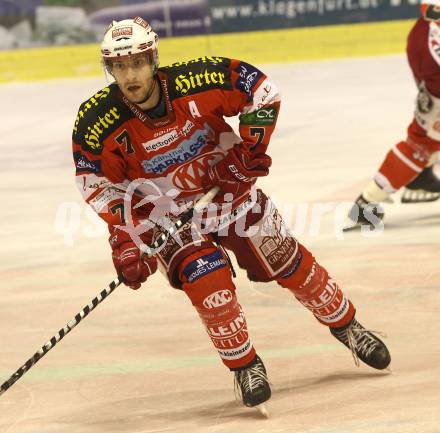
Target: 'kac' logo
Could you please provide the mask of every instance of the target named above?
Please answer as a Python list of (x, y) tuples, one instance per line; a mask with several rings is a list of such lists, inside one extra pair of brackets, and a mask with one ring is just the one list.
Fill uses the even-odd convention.
[(177, 169), (173, 177), (173, 182), (175, 186), (182, 190), (194, 192), (202, 191), (202, 179), (205, 175), (207, 173), (208, 167), (224, 157), (221, 152), (215, 152), (202, 155), (199, 157), (183, 165)]
[(231, 301), (233, 297), (233, 296), (230, 290), (220, 290), (210, 295), (204, 299), (203, 304), (205, 308), (210, 309), (217, 308), (225, 305)]

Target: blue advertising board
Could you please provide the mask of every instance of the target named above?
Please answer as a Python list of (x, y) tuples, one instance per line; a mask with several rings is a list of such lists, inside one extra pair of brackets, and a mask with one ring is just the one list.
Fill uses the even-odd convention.
[(154, 30), (160, 37), (169, 36), (178, 36), (210, 33), (210, 24), (208, 0), (194, 0), (190, 1), (174, 0), (166, 1), (150, 1), (122, 6), (106, 8), (96, 11), (89, 15), (90, 20), (94, 25), (106, 26), (114, 20), (120, 20), (140, 16), (149, 22)]
[(220, 33), (311, 26), (327, 25), (415, 18), (419, 15), (419, 0), (253, 0), (210, 0), (211, 29), (212, 33)]

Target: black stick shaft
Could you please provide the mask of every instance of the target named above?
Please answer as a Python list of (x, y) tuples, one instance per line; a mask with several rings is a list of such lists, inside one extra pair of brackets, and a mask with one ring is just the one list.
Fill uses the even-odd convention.
[[(5, 392), (16, 382), (62, 339), (79, 323), (105, 299), (123, 282), (122, 277), (118, 277), (111, 282), (107, 288), (103, 290), (70, 321), (62, 328), (44, 345), (30, 358), (8, 379), (0, 386), (0, 396)], [(172, 227), (166, 230), (166, 234), (162, 234), (152, 247), (157, 248), (161, 246), (165, 241), (193, 217), (195, 211), (200, 210), (204, 206), (211, 201), (218, 191), (218, 187), (214, 187), (209, 191), (196, 203), (194, 207), (190, 209), (179, 218)]]
[(109, 295), (121, 284), (122, 280), (117, 277), (107, 288), (103, 290), (70, 321), (62, 328), (44, 345), (30, 358), (7, 380), (0, 386), (0, 396), (7, 390), (27, 372), (31, 368), (48, 352), (60, 341), (74, 328)]

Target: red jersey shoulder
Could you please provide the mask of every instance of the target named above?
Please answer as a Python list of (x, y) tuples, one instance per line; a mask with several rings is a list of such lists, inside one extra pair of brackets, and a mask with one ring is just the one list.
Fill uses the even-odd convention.
[(424, 81), (429, 92), (438, 97), (440, 96), (440, 30), (436, 24), (429, 22), (419, 17), (408, 36), (407, 51), (408, 61), (414, 76), (418, 83)]
[(81, 146), (83, 150), (91, 152), (95, 154), (101, 154), (104, 140), (125, 122), (133, 117), (130, 111), (122, 102), (117, 95), (118, 89), (117, 84), (113, 84), (102, 89), (80, 105), (74, 126), (72, 138), (73, 142)]

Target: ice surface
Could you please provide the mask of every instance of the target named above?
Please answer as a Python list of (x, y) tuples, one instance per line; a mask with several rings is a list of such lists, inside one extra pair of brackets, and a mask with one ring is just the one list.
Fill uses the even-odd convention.
[[(387, 204), (385, 232), (370, 236), (359, 233), (340, 234), (339, 216), (374, 174), (388, 149), (403, 138), (411, 117), (416, 91), (404, 56), (269, 66), (263, 68), (282, 91), (282, 112), (269, 150), (274, 160), (271, 175), (259, 183), (274, 198), (300, 240), (311, 249), (356, 305), (360, 322), (369, 328), (385, 331), (393, 360), (391, 375), (355, 367), (351, 355), (288, 292), (274, 284), (250, 284), (240, 271), (236, 283), (255, 346), (264, 360), (274, 388), (269, 405), (271, 416), (267, 421), (234, 400), (232, 374), (223, 367), (185, 294), (170, 288), (158, 273), (137, 293), (122, 286), (0, 399), (0, 432), (5, 433), (144, 433), (151, 432), (238, 433), (437, 433), (439, 422), (440, 353), (438, 349), (440, 290), (439, 247), (440, 202), (413, 205)], [(70, 136), (78, 105), (103, 85), (102, 78), (41, 83), (1, 85), (0, 114), (1, 245), (0, 250), (0, 381), (5, 380), (114, 278), (105, 229), (88, 214), (74, 183)]]

